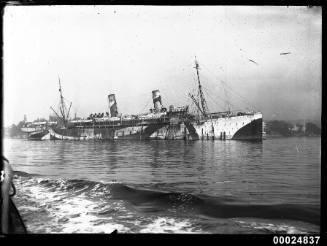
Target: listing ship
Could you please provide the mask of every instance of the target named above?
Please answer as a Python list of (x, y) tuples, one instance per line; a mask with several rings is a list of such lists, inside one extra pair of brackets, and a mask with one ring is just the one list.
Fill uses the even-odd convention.
[(175, 108), (172, 106), (168, 109), (162, 106), (160, 91), (158, 90), (152, 91), (154, 108), (150, 109), (149, 113), (134, 115), (125, 115), (119, 114), (115, 94), (108, 95), (109, 107), (109, 112), (106, 116), (103, 114), (91, 114), (87, 119), (73, 120), (69, 120), (65, 115), (65, 106), (60, 106), (60, 111), (62, 114), (58, 125), (55, 127), (49, 127), (50, 139), (55, 140), (76, 140), (99, 139), (109, 140), (120, 139), (183, 139), (185, 136), (185, 125), (183, 129), (182, 119), (188, 114), (188, 106)]
[(49, 127), (54, 126), (58, 123), (57, 122), (45, 121), (40, 121), (38, 122), (26, 122), (21, 129), (21, 131), (27, 134), (27, 139), (30, 140), (46, 140), (50, 139)]
[(115, 94), (108, 94), (109, 109), (106, 115), (102, 114), (91, 114), (87, 119), (69, 120), (69, 114), (71, 106), (67, 109), (63, 95), (60, 80), (59, 81), (60, 103), (58, 112), (51, 108), (56, 115), (58, 120), (56, 125), (47, 125), (44, 130), (40, 135), (44, 134), (52, 140), (76, 140), (99, 139), (107, 140), (124, 139), (136, 139), (140, 140), (149, 139), (175, 139), (196, 140), (200, 139), (205, 140), (226, 140), (230, 139), (247, 140), (262, 140), (262, 114), (259, 112), (234, 112), (230, 111), (210, 113), (202, 89), (199, 73), (199, 64), (195, 59), (195, 68), (197, 73), (198, 91), (198, 101), (194, 95), (190, 94), (189, 95), (196, 107), (198, 114), (189, 113), (189, 106), (175, 107), (172, 104), (168, 109), (162, 105), (161, 95), (159, 90), (152, 90), (153, 109), (152, 107), (148, 113), (133, 115), (122, 115), (118, 110)]

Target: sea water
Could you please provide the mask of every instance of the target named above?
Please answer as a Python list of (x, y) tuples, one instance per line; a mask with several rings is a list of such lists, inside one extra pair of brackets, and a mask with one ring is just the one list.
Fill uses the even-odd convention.
[(111, 233), (114, 229), (121, 233), (216, 233), (220, 234), (277, 233), (318, 233), (320, 220), (320, 193), (321, 137), (293, 137), (289, 138), (274, 138), (256, 142), (227, 140), (203, 141), (163, 140), (135, 141), (124, 140), (112, 141), (30, 141), (23, 139), (3, 139), (3, 153), (15, 170), (14, 181), (17, 191), (14, 201), (30, 233)]

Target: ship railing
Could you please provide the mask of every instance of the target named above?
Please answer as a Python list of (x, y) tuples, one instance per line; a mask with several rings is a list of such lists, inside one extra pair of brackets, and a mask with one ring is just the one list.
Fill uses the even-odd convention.
[(131, 119), (125, 119), (110, 121), (97, 121), (79, 122), (75, 122), (70, 126), (73, 127), (80, 127), (78, 128), (87, 127), (107, 127), (126, 126), (135, 126), (139, 125), (139, 126), (143, 125), (159, 123), (160, 124), (168, 124), (170, 119), (170, 117), (168, 117), (164, 116), (164, 117), (157, 118), (139, 119), (135, 119), (129, 120)]
[(218, 112), (210, 113), (208, 116), (215, 118), (218, 118), (223, 117), (221, 118), (229, 117), (238, 116), (249, 115), (253, 115), (257, 113), (261, 113), (260, 112), (248, 111), (242, 111), (236, 110), (238, 111), (228, 111)]

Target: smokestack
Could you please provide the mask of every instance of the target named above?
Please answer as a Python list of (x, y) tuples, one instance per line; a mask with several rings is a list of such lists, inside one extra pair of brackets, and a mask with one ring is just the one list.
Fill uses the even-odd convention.
[(115, 94), (112, 94), (108, 95), (109, 106), (110, 116), (113, 117), (117, 117), (118, 115), (117, 102), (116, 104)]
[(162, 104), (161, 100), (160, 91), (158, 90), (153, 90), (152, 93), (153, 102), (154, 106), (156, 112), (159, 112), (161, 110)]

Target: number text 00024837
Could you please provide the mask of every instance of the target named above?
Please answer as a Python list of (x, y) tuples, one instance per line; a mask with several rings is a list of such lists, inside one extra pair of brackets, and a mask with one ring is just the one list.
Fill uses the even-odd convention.
[(320, 236), (274, 236), (273, 239), (273, 243), (276, 244), (296, 244), (313, 245), (313, 244), (316, 245), (319, 243)]

